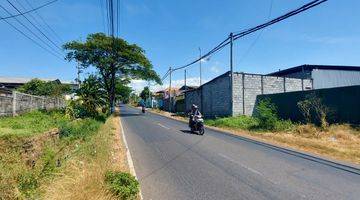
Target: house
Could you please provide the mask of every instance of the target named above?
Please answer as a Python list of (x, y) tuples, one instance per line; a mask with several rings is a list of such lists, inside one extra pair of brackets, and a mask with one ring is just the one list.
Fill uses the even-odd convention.
[(331, 88), (358, 85), (360, 85), (360, 67), (356, 66), (350, 66), (328, 65), (311, 65), (305, 64), (307, 65), (303, 65), (282, 70), (268, 74), (270, 76), (275, 76), (292, 78), (313, 79), (313, 89)]

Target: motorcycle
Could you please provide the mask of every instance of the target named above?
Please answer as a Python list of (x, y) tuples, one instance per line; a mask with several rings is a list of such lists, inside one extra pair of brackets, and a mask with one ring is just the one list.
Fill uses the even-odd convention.
[(143, 105), (142, 109), (142, 113), (145, 113), (146, 109)]
[(202, 117), (203, 116), (198, 116), (198, 115), (194, 117), (193, 115), (189, 116), (194, 120), (191, 121), (193, 122), (189, 124), (189, 126), (192, 132), (198, 132), (199, 135), (203, 135), (205, 132), (204, 125), (204, 121)]

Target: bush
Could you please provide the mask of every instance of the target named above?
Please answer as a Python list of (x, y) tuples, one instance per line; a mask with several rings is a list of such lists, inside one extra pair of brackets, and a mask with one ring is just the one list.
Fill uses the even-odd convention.
[(325, 105), (323, 103), (321, 98), (317, 97), (315, 93), (313, 93), (306, 96), (306, 99), (297, 103), (299, 109), (303, 115), (306, 123), (310, 123), (312, 121), (323, 129), (326, 129), (328, 126), (328, 116), (330, 113), (330, 109)]
[(275, 105), (269, 100), (271, 99), (264, 99), (260, 101), (256, 108), (255, 116), (259, 121), (259, 128), (267, 130), (275, 130), (276, 126), (276, 124), (279, 120), (277, 114), (277, 109)]
[(219, 127), (223, 127), (236, 128), (248, 130), (258, 126), (259, 124), (259, 122), (257, 118), (246, 116), (239, 116), (235, 117), (219, 118), (218, 119), (210, 120), (206, 120), (205, 122), (207, 125)]
[(118, 197), (121, 199), (134, 199), (136, 198), (139, 191), (139, 182), (135, 179), (136, 178), (128, 173), (108, 171), (105, 175), (105, 180), (109, 187), (112, 193), (113, 193)]
[(80, 119), (68, 123), (64, 123), (60, 125), (60, 137), (68, 137), (72, 139), (84, 139), (88, 136), (93, 134), (94, 133), (99, 129), (101, 122), (98, 121), (93, 119)]

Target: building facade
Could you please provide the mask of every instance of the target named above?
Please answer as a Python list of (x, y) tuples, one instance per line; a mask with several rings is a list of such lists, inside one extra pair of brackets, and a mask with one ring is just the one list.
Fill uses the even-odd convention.
[(313, 79), (313, 88), (316, 89), (330, 88), (339, 87), (349, 86), (360, 85), (360, 67), (352, 66), (346, 66), (324, 65), (303, 65), (291, 68), (268, 74), (268, 75), (272, 76), (276, 76), (294, 78)]
[(191, 105), (194, 104), (198, 105), (204, 116), (208, 118), (225, 116), (248, 115), (253, 115), (257, 97), (257, 96), (263, 94), (281, 93), (295, 91), (312, 90), (312, 83), (311, 79), (295, 78), (281, 77), (255, 74), (241, 73), (235, 72), (232, 85), (231, 84), (231, 80), (230, 71), (224, 74), (217, 77), (196, 89), (192, 90), (186, 92), (186, 108), (190, 109)]

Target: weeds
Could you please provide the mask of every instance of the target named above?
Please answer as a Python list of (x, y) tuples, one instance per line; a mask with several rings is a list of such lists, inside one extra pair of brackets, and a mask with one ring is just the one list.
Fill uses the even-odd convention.
[(139, 191), (139, 184), (135, 177), (129, 174), (130, 173), (118, 172), (108, 171), (105, 175), (105, 180), (108, 185), (110, 189), (115, 195), (121, 199), (127, 199), (125, 200), (135, 199)]

